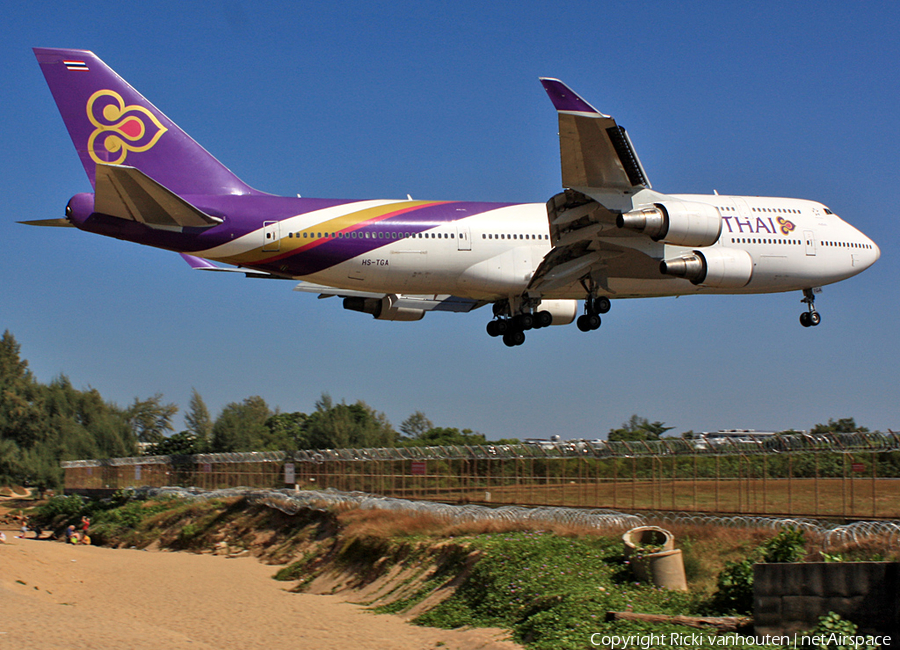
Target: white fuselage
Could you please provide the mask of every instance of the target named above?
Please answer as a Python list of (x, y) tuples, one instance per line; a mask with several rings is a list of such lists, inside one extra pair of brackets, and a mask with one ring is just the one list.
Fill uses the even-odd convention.
[[(545, 204), (521, 204), (500, 207), (469, 217), (462, 210), (458, 220), (437, 222), (427, 228), (418, 220), (415, 234), (407, 231), (401, 221), (385, 236), (394, 238), (373, 250), (335, 263), (315, 273), (293, 277), (341, 289), (403, 294), (447, 294), (482, 300), (496, 300), (523, 293), (552, 245)], [(709, 249), (721, 247), (746, 251), (752, 259), (752, 277), (745, 287), (724, 289), (708, 287), (656, 272), (609, 274), (607, 288), (599, 292), (614, 297), (666, 296), (699, 293), (761, 293), (797, 290), (840, 281), (863, 271), (878, 259), (880, 252), (874, 242), (819, 203), (802, 199), (708, 195), (671, 195), (672, 200), (709, 204), (717, 208), (722, 220), (721, 236)], [(231, 263), (253, 250), (284, 251), (307, 244), (307, 237), (336, 237), (326, 225), (363, 209), (388, 205), (397, 210), (406, 202), (368, 201), (334, 207), (281, 220), (275, 230), (275, 241), (261, 229), (199, 254), (203, 257)], [(597, 235), (595, 240), (641, 256), (653, 264), (691, 252), (690, 248), (665, 244), (608, 224)], [(580, 283), (574, 282), (546, 293), (545, 298), (581, 299), (585, 292)], [(370, 237), (365, 224), (353, 232), (354, 238)], [(243, 266), (267, 268), (266, 260), (246, 261)]]

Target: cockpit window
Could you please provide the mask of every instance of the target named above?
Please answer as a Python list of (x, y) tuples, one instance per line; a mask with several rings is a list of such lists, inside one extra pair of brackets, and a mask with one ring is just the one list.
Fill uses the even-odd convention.
[(824, 209), (825, 213), (829, 215), (833, 215), (834, 214), (831, 210), (826, 207)]

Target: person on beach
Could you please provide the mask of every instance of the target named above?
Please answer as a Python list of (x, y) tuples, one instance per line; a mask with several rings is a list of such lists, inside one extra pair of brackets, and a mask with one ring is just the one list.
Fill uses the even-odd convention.
[(81, 523), (81, 536), (83, 540), (88, 534), (88, 529), (90, 525), (90, 519), (85, 516), (82, 516)]
[(75, 525), (69, 525), (66, 530), (66, 543), (73, 544), (78, 544), (78, 534), (75, 529)]

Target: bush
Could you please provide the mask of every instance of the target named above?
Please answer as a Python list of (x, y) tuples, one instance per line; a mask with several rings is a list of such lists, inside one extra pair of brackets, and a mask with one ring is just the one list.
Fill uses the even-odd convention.
[(37, 517), (41, 522), (48, 523), (52, 522), (58, 518), (68, 521), (79, 517), (87, 511), (87, 503), (80, 495), (73, 495), (65, 496), (62, 495), (53, 497), (37, 508)]
[[(853, 650), (864, 645), (867, 648), (877, 650), (880, 646), (874, 645), (874, 641), (871, 636), (861, 637), (857, 634), (857, 626), (850, 621), (844, 619), (834, 612), (830, 612), (826, 615), (821, 617), (815, 630), (805, 633), (800, 637), (808, 639), (799, 646), (805, 650)], [(810, 641), (817, 636), (819, 643), (814, 644)], [(854, 642), (847, 644), (843, 642), (850, 640)]]
[(764, 562), (775, 563), (799, 562), (806, 554), (804, 531), (795, 527), (785, 527), (778, 534), (760, 547)]
[(753, 607), (753, 563), (750, 559), (737, 562), (728, 562), (717, 578), (717, 589), (712, 600), (712, 606), (715, 610), (723, 612), (743, 614), (751, 612)]
[(802, 559), (806, 554), (804, 531), (795, 527), (787, 527), (753, 551), (748, 559), (738, 562), (728, 562), (717, 578), (717, 589), (710, 603), (713, 609), (720, 612), (751, 613), (753, 606), (753, 564), (757, 561), (773, 563), (796, 562)]

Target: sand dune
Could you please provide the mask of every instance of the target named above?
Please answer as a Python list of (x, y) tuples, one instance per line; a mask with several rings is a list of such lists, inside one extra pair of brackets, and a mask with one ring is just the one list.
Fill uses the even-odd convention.
[(231, 559), (219, 556), (70, 546), (59, 542), (13, 538), (14, 531), (6, 530), (8, 541), (0, 546), (0, 647), (56, 649), (77, 647), (176, 650), (264, 648), (270, 650), (370, 648), (408, 650), (439, 648), (446, 650), (512, 650), (520, 646), (498, 639), (498, 631), (476, 630), (449, 631), (413, 626), (395, 616), (377, 615), (332, 596), (288, 593), (289, 584), (271, 579), (276, 569), (248, 557)]

